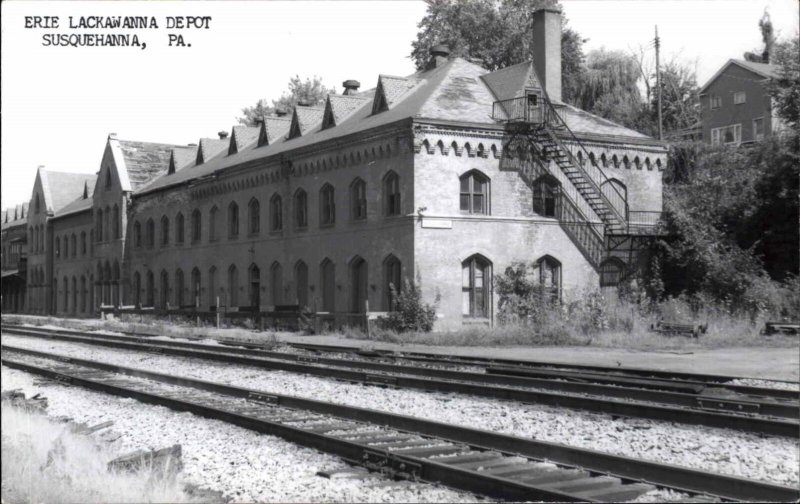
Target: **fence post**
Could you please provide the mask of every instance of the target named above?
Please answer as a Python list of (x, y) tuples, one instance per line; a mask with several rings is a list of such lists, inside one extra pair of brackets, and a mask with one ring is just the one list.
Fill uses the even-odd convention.
[(216, 328), (219, 329), (220, 327), (220, 311), (219, 313), (220, 307), (219, 296), (216, 296)]
[(371, 334), (369, 320), (369, 303), (368, 299), (366, 300), (365, 301), (365, 319), (367, 336), (371, 341)]

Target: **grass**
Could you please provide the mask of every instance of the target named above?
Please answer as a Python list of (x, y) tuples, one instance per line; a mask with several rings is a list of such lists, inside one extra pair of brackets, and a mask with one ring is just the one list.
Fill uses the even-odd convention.
[(109, 472), (106, 464), (116, 456), (107, 445), (101, 445), (89, 436), (76, 434), (65, 424), (55, 422), (45, 415), (10, 406), (4, 402), (2, 409), (2, 502), (82, 503), (99, 502), (196, 502), (184, 491), (177, 479), (145, 468), (137, 472)]

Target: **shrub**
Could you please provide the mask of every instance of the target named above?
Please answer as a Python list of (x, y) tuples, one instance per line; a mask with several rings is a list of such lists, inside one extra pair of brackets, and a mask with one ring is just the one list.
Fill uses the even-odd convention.
[(391, 285), (391, 295), (395, 305), (395, 311), (389, 313), (382, 321), (382, 327), (397, 332), (431, 332), (436, 318), (436, 308), (439, 301), (438, 297), (433, 305), (425, 303), (422, 299), (420, 286), (405, 279), (403, 287), (398, 293), (394, 285)]

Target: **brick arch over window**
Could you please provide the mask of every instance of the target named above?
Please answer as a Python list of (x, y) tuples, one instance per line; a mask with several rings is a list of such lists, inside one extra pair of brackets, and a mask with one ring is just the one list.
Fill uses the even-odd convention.
[(302, 229), (308, 227), (308, 199), (306, 191), (300, 187), (294, 194), (293, 199), (293, 208), (294, 224), (295, 228)]
[(234, 238), (238, 237), (239, 233), (239, 208), (238, 204), (234, 201), (229, 204), (228, 209), (228, 234), (229, 238)]
[(145, 243), (147, 248), (153, 248), (155, 241), (155, 224), (152, 218), (151, 218), (146, 221), (145, 232)]
[(352, 220), (365, 220), (367, 217), (367, 207), (366, 182), (358, 176), (352, 182), (350, 186), (350, 212)]
[(545, 255), (535, 261), (535, 266), (538, 282), (542, 289), (553, 301), (557, 301), (561, 299), (562, 281), (562, 266), (560, 261), (549, 255)]
[(194, 243), (201, 241), (202, 223), (202, 212), (198, 209), (194, 209), (191, 216), (191, 241)]
[(182, 212), (177, 212), (175, 219), (175, 242), (180, 245), (184, 243), (185, 233), (185, 223), (184, 216)]
[(490, 318), (492, 311), (492, 262), (481, 254), (474, 254), (462, 262), (462, 315), (466, 318)]
[(253, 235), (257, 235), (260, 231), (260, 204), (258, 199), (254, 197), (249, 201), (248, 206), (248, 234)]
[(460, 209), (462, 213), (490, 215), (490, 181), (489, 177), (479, 170), (474, 169), (463, 174), (459, 177), (460, 195)]
[(334, 224), (336, 219), (335, 206), (335, 192), (334, 187), (330, 184), (326, 182), (320, 190), (320, 196), (319, 200), (320, 210), (320, 225), (330, 225)]
[(282, 198), (279, 193), (274, 193), (270, 199), (270, 231), (275, 232), (283, 230), (283, 205)]
[(401, 214), (401, 203), (400, 180), (398, 175), (394, 170), (389, 170), (385, 175), (382, 183), (383, 189), (384, 215), (389, 216), (397, 216)]
[(169, 219), (166, 215), (162, 216), (160, 226), (161, 224), (160, 245), (165, 246), (169, 244), (170, 238), (170, 224)]

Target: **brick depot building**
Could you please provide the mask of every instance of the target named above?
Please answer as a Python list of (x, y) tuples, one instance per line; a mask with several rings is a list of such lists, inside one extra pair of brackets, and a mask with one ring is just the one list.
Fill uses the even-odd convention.
[[(537, 279), (563, 300), (603, 285), (612, 285), (635, 266), (635, 255), (624, 252), (637, 232), (651, 224), (662, 208), (662, 171), (667, 151), (660, 142), (560, 102), (560, 17), (556, 11), (537, 11), (534, 60), (493, 72), (460, 58), (449, 58), (445, 47), (434, 48), (428, 68), (405, 78), (381, 74), (374, 89), (360, 92), (356, 81), (346, 81), (343, 95), (330, 95), (321, 107), (297, 106), (290, 115), (264, 118), (258, 127), (235, 126), (230, 133), (185, 146), (126, 141), (109, 134), (97, 176), (61, 182), (43, 168), (39, 170), (30, 205), (41, 210), (29, 215), (28, 312), (79, 315), (95, 314), (101, 304), (170, 308), (185, 307), (270, 310), (277, 305), (297, 304), (346, 318), (349, 313), (391, 310), (390, 284), (399, 285), (402, 279), (419, 279), (425, 300), (439, 299), (437, 328), (448, 329), (467, 323), (493, 323), (497, 306), (492, 279), (514, 261), (535, 262)], [(525, 119), (531, 121), (532, 107), (552, 106), (565, 124), (543, 133), (511, 134), (510, 125), (519, 115), (513, 105), (526, 103)]]

